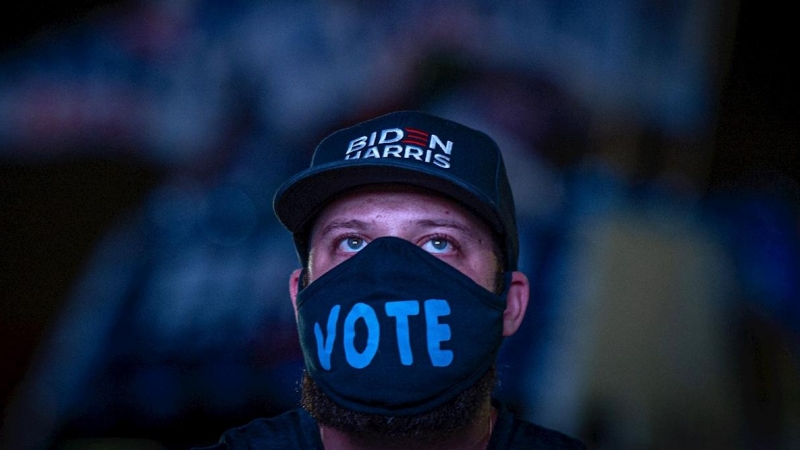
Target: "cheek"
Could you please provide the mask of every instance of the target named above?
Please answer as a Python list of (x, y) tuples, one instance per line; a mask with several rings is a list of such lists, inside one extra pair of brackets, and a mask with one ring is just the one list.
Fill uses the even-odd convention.
[(309, 282), (312, 282), (323, 275), (330, 270), (347, 259), (349, 257), (345, 257), (324, 253), (326, 252), (314, 252), (312, 251), (309, 256), (308, 270)]
[(307, 273), (309, 283), (313, 281), (327, 271), (327, 258), (320, 252), (312, 249), (309, 254)]
[(478, 284), (490, 291), (495, 291), (495, 279), (497, 275), (497, 269), (498, 267), (494, 253), (490, 251), (486, 251), (473, 255), (465, 266), (456, 268), (460, 270)]
[(329, 270), (323, 265), (316, 263), (310, 259), (308, 267), (308, 282), (310, 283), (317, 279), (323, 274)]
[(483, 258), (484, 264), (482, 271), (485, 277), (485, 283), (481, 285), (488, 290), (494, 292), (497, 290), (498, 277), (502, 277), (502, 273), (500, 271), (500, 263), (497, 259), (496, 253), (492, 251), (487, 251)]
[(496, 279), (497, 273), (494, 267), (486, 267), (482, 272), (482, 277), (479, 283), (484, 289), (493, 292), (496, 290)]

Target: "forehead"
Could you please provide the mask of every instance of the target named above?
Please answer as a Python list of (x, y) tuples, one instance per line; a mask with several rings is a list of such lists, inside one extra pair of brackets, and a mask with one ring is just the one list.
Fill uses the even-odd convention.
[(424, 221), (450, 223), (467, 227), (475, 232), (491, 237), (492, 234), (487, 224), (455, 201), (426, 189), (401, 184), (363, 185), (335, 198), (326, 205), (318, 215), (311, 230), (313, 235), (331, 222), (339, 222), (352, 220), (379, 225), (401, 224), (405, 222)]

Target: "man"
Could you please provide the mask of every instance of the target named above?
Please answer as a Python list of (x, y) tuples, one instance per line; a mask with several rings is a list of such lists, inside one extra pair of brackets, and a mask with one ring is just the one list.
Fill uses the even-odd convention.
[(495, 142), (485, 134), (450, 121), (419, 112), (405, 111), (382, 116), (329, 135), (317, 146), (310, 167), (289, 179), (275, 194), (274, 209), (281, 223), (292, 232), (302, 267), (291, 274), (289, 285), (307, 370), (302, 385), (302, 408), (225, 432), (217, 448), (394, 449), (585, 448), (577, 440), (517, 419), (490, 396), (495, 382), (495, 359), (503, 337), (512, 335), (521, 324), (528, 303), (529, 287), (526, 276), (517, 270), (518, 242), (514, 204), (501, 154)]

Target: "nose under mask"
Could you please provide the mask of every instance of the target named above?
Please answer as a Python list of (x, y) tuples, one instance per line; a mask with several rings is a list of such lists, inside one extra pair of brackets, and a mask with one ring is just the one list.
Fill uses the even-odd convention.
[(393, 237), (375, 239), (358, 253), (327, 272), (297, 294), (299, 336), (308, 373), (325, 393), (342, 406), (358, 412), (386, 415), (410, 415), (426, 412), (449, 401), (476, 382), (493, 364), (502, 339), (503, 317), (511, 273), (504, 273), (506, 290), (499, 295), (487, 290), (456, 269), (408, 241)]

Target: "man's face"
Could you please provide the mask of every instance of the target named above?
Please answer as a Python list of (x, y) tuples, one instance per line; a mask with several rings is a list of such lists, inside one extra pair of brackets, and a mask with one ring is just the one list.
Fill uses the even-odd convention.
[(309, 278), (311, 282), (356, 253), (374, 239), (390, 236), (404, 239), (429, 252), (455, 268), (486, 289), (493, 291), (498, 264), (491, 231), (486, 224), (454, 202), (426, 191), (400, 185), (381, 185), (361, 188), (336, 199), (323, 210), (316, 220), (310, 236)]
[[(488, 291), (497, 291), (496, 280), (501, 273), (500, 253), (489, 226), (457, 203), (426, 190), (398, 184), (368, 186), (353, 190), (331, 201), (317, 217), (309, 235), (309, 257), (305, 273), (310, 283), (354, 255), (376, 239), (383, 237), (401, 238), (425, 250), (461, 272)], [(489, 410), (489, 400), (495, 378), (491, 368), (476, 382), (446, 403), (422, 413), (409, 416), (390, 416), (357, 412), (340, 406), (325, 393), (308, 373), (304, 374), (302, 404), (320, 424), (354, 436), (380, 443), (401, 438), (439, 440), (466, 427)], [(506, 307), (503, 313), (503, 336), (510, 336), (518, 329), (527, 306), (528, 292), (527, 278), (520, 272), (512, 272), (505, 290)], [(296, 268), (289, 280), (290, 293), (296, 308), (303, 270)]]

